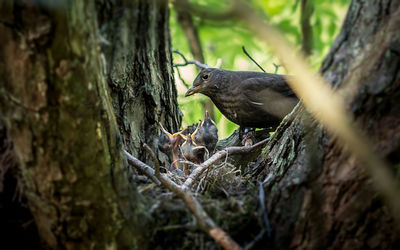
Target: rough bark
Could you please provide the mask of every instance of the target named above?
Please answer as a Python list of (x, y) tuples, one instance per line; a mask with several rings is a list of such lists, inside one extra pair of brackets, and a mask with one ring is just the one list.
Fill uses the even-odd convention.
[[(69, 4), (51, 4), (45, 1), (41, 7), (31, 3), (2, 3), (0, 11), (0, 110), (15, 146), (25, 196), (44, 246), (52, 248), (139, 248), (167, 246), (173, 248), (199, 246), (214, 248), (214, 243), (192, 226), (192, 217), (181, 201), (168, 195), (156, 196), (150, 209), (127, 178), (125, 158), (121, 156), (124, 143), (127, 149), (143, 159), (141, 142), (146, 142), (155, 148), (157, 130), (156, 121), (162, 121), (169, 130), (177, 130), (179, 123), (170, 60), (166, 1), (144, 1), (131, 2), (73, 1)], [(260, 248), (399, 248), (399, 231), (368, 177), (358, 162), (344, 153), (324, 131), (299, 106), (291, 123), (284, 122), (263, 151), (254, 174), (259, 179), (265, 182), (265, 197), (272, 226), (273, 239), (265, 241), (267, 245), (255, 244)], [(346, 89), (346, 79), (355, 73), (364, 74), (349, 99), (349, 110), (355, 114), (357, 121), (376, 142), (375, 150), (396, 166), (400, 162), (399, 77), (399, 36), (389, 34), (392, 39), (388, 46), (378, 46), (377, 38), (390, 33), (379, 33), (393, 16), (400, 3), (394, 0), (367, 1), (354, 0), (342, 30), (320, 70), (327, 80), (340, 89)], [(216, 188), (210, 190), (207, 197), (199, 197), (207, 212), (242, 245), (253, 240), (262, 227), (257, 210), (256, 187), (239, 185), (230, 192)], [(147, 192), (160, 193), (164, 191), (156, 188)], [(149, 223), (150, 213), (157, 225)], [(357, 70), (367, 66), (367, 72)], [(367, 55), (379, 52), (372, 58)]]
[(9, 1), (1, 5), (0, 34), (0, 110), (14, 144), (24, 187), (24, 194), (38, 230), (43, 246), (53, 248), (104, 248), (144, 247), (147, 242), (147, 233), (145, 225), (149, 221), (144, 208), (145, 203), (141, 198), (134, 185), (129, 183), (125, 172), (126, 160), (122, 154), (122, 142), (108, 94), (104, 63), (99, 44), (100, 38), (94, 1), (86, 1), (57, 2), (49, 1), (33, 2)]
[[(263, 161), (258, 169), (258, 178), (265, 182), (266, 200), (274, 234), (270, 247), (275, 248), (326, 248), (343, 249), (375, 248), (390, 249), (400, 245), (400, 231), (370, 179), (359, 162), (344, 152), (329, 135), (304, 112), (302, 107), (297, 107), (293, 122), (283, 122), (266, 147), (267, 154), (263, 155)], [(370, 1), (354, 0), (351, 5), (341, 31), (320, 69), (325, 78), (348, 98), (348, 109), (356, 116), (356, 121), (376, 144), (371, 145), (380, 156), (384, 157), (395, 166), (399, 165), (400, 135), (400, 103), (399, 99), (400, 77), (399, 73), (400, 61), (399, 51), (400, 37), (395, 27), (400, 28), (400, 23), (390, 24), (393, 31), (389, 32), (388, 26), (391, 19), (399, 14), (399, 1)], [(349, 88), (349, 80), (355, 74), (360, 74), (360, 79)]]
[(115, 113), (123, 140), (127, 150), (142, 159), (146, 157), (142, 144), (145, 143), (151, 146), (154, 151), (158, 153), (160, 159), (166, 164), (167, 159), (164, 154), (158, 151), (156, 139), (160, 130), (157, 122), (161, 122), (168, 131), (175, 132), (180, 128), (181, 117), (177, 103), (177, 93), (173, 76), (168, 17), (169, 19), (168, 1), (151, 1), (143, 0), (129, 1), (121, 0), (119, 1), (96, 1), (99, 24), (102, 37), (102, 47), (105, 57), (108, 83)]

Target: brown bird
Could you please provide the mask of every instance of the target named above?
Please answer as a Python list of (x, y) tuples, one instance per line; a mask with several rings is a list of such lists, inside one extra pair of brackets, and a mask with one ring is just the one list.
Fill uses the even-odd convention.
[(290, 88), (285, 80), (286, 76), (274, 74), (258, 72), (236, 71), (231, 71), (213, 68), (208, 68), (201, 71), (194, 81), (192, 88), (188, 90), (185, 96), (189, 96), (195, 93), (201, 93), (209, 97), (217, 107), (228, 119), (242, 127), (263, 128), (277, 127), (284, 116), (292, 110), (299, 100)]
[(200, 123), (197, 133), (194, 134), (194, 141), (197, 145), (201, 145), (205, 146), (210, 154), (213, 152), (218, 141), (218, 130), (216, 126), (214, 121), (209, 117), (208, 111), (206, 111), (204, 121)]

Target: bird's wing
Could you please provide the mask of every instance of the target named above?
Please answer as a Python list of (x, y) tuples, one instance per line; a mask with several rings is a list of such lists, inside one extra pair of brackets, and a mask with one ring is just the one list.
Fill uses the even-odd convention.
[(244, 88), (245, 90), (254, 91), (258, 91), (266, 89), (272, 90), (277, 92), (283, 96), (291, 97), (295, 97), (294, 93), (287, 83), (286, 79), (282, 75), (270, 74), (266, 74), (261, 77), (254, 77), (246, 79), (243, 80), (241, 84)]
[(293, 107), (297, 104), (298, 100), (297, 98), (291, 89), (287, 84), (283, 76), (270, 74), (272, 75), (270, 76), (255, 78), (250, 78), (242, 81), (241, 86), (242, 93), (244, 98), (248, 103), (251, 106), (255, 108), (261, 108), (266, 112), (276, 117), (282, 118), (293, 109)]

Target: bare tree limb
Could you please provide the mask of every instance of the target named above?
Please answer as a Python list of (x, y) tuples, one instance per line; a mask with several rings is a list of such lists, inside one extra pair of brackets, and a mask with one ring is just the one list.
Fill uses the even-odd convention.
[(281, 65), (276, 65), (278, 64), (273, 63), (274, 68), (275, 66), (274, 74), (277, 74), (279, 67), (281, 67)]
[(201, 176), (203, 172), (216, 162), (220, 160), (228, 155), (239, 154), (243, 154), (251, 152), (251, 151), (260, 146), (261, 146), (269, 140), (269, 138), (267, 138), (251, 146), (246, 146), (238, 147), (234, 146), (232, 147), (228, 147), (215, 153), (207, 160), (201, 164), (197, 168), (193, 170), (182, 186), (183, 186), (184, 189), (189, 189), (194, 183)]
[(189, 89), (189, 86), (183, 78), (180, 72), (180, 70), (177, 66), (176, 68), (178, 76), (182, 83), (186, 88), (186, 90)]
[(161, 184), (159, 180), (156, 178), (155, 177), (155, 172), (152, 168), (140, 161), (134, 157), (129, 153), (125, 150), (124, 151), (124, 152), (127, 157), (128, 163), (136, 167), (136, 169), (137, 169), (158, 185), (160, 185)]
[[(130, 164), (144, 173), (151, 179), (161, 182), (164, 186), (183, 200), (188, 207), (191, 212), (195, 217), (199, 228), (208, 234), (220, 245), (225, 249), (233, 249), (235, 250), (242, 249), (226, 232), (215, 224), (215, 223), (208, 215), (201, 205), (193, 195), (189, 189), (183, 188), (183, 186), (178, 185), (164, 174), (160, 173), (160, 167), (157, 160), (156, 169), (155, 171), (149, 171), (153, 169), (146, 164), (137, 159), (124, 150), (125, 155), (128, 157), (128, 161)], [(148, 147), (149, 152), (152, 157), (156, 157), (155, 156), (151, 149)]]
[(182, 53), (177, 50), (173, 50), (172, 52), (180, 55), (184, 61), (184, 63), (180, 64), (173, 64), (173, 67), (188, 66), (186, 65), (193, 64), (203, 69), (208, 68), (209, 68), (209, 66), (205, 64), (199, 62), (195, 60), (190, 60), (188, 61)]
[(155, 175), (158, 176), (160, 172), (160, 165), (158, 160), (154, 153), (149, 146), (145, 143), (143, 145), (145, 149), (152, 159), (153, 162), (155, 166)]

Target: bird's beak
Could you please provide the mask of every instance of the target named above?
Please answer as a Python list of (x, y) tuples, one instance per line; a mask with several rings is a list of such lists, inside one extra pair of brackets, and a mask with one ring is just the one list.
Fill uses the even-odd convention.
[(209, 118), (210, 120), (209, 114), (207, 109), (206, 111), (204, 121), (208, 120)]
[(185, 97), (192, 95), (198, 92), (198, 85), (197, 87), (193, 87), (188, 90), (185, 95)]

